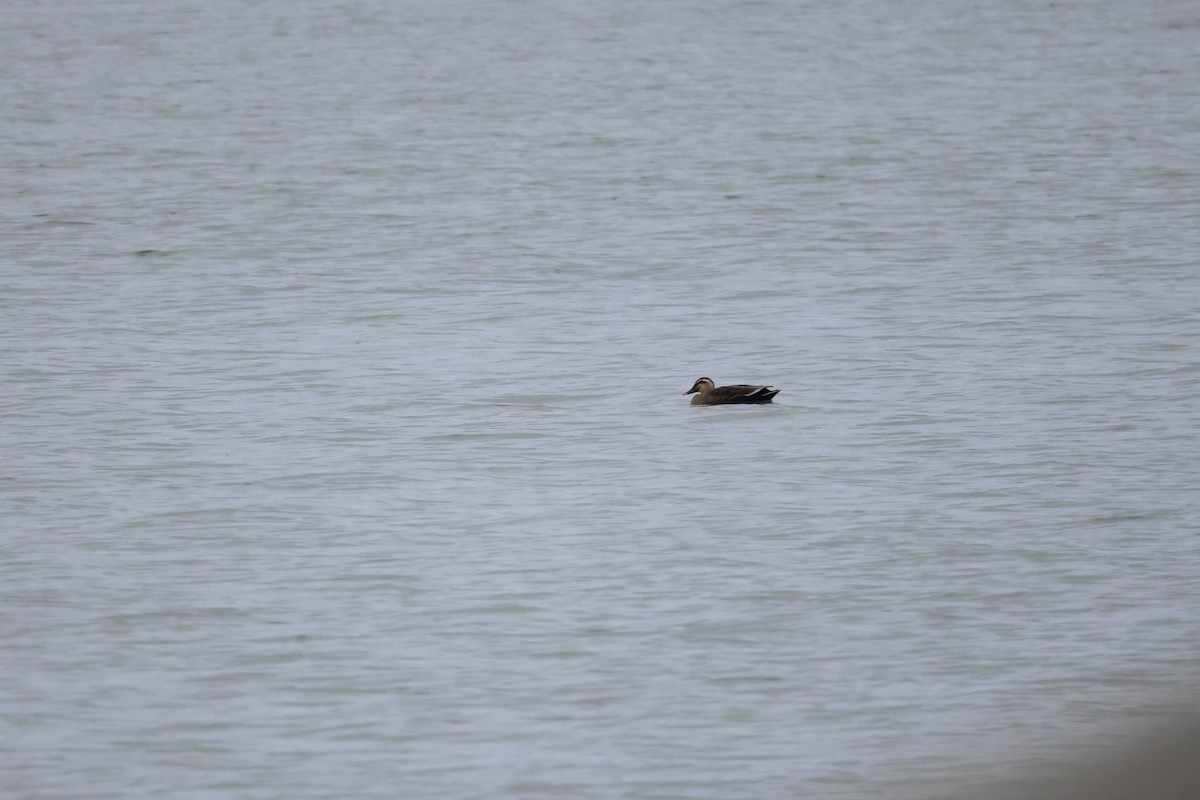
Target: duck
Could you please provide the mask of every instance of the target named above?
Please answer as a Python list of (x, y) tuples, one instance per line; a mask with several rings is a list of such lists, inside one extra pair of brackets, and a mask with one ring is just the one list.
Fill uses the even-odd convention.
[(701, 376), (684, 395), (695, 394), (691, 401), (691, 405), (744, 404), (760, 404), (771, 403), (773, 397), (780, 391), (769, 386), (740, 384), (717, 387), (712, 379)]

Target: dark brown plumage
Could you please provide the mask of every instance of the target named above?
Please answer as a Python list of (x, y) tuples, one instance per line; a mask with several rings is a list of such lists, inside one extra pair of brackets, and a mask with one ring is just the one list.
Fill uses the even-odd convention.
[(771, 403), (773, 397), (780, 391), (769, 386), (753, 385), (733, 385), (717, 387), (710, 378), (703, 377), (698, 379), (684, 395), (696, 393), (691, 402), (692, 405), (738, 404), (758, 404)]

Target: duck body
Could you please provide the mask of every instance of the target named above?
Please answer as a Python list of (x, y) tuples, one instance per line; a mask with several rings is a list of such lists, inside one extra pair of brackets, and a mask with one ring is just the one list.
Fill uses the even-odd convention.
[(769, 386), (740, 384), (717, 387), (710, 378), (704, 377), (698, 379), (684, 395), (695, 394), (691, 401), (691, 405), (750, 404), (762, 404), (771, 403), (773, 397), (780, 391)]

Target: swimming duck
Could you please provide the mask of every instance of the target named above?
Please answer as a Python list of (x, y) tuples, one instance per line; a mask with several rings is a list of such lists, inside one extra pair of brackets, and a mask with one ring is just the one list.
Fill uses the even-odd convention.
[(736, 404), (756, 404), (771, 403), (773, 397), (780, 391), (769, 386), (751, 385), (733, 385), (717, 387), (710, 378), (700, 377), (684, 395), (696, 393), (691, 402), (692, 405)]

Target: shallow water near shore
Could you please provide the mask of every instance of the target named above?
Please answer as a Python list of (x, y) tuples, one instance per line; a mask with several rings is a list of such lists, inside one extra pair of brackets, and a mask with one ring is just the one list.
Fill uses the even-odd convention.
[[(1200, 640), (1200, 542), (1196, 500), (1200, 373), (1200, 15), (1190, 3), (910, 4), (459, 3), (35, 3), (18, 0), (0, 12), (6, 138), (0, 213), (0, 542), (0, 790), (18, 798), (831, 798), (920, 798), (1048, 769), (1130, 741), (1194, 703)], [(779, 387), (771, 406), (692, 408), (681, 394), (699, 376)]]

